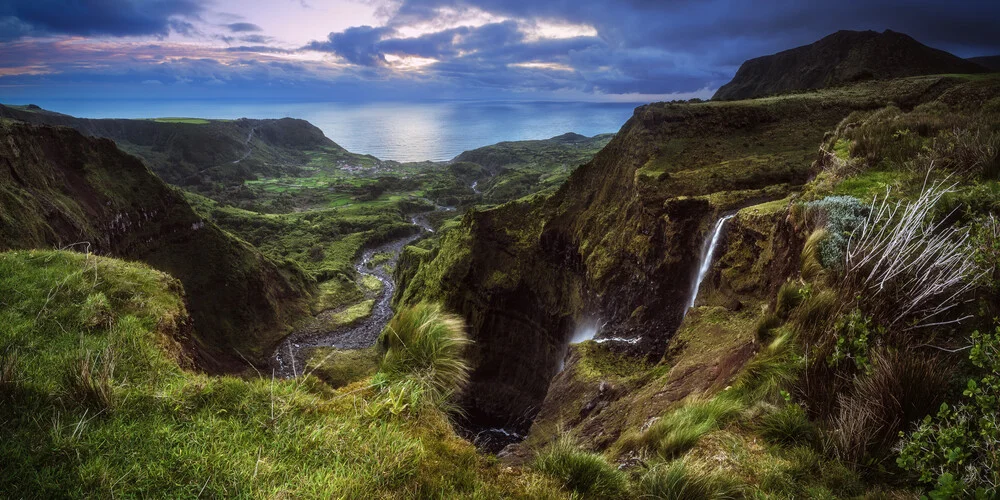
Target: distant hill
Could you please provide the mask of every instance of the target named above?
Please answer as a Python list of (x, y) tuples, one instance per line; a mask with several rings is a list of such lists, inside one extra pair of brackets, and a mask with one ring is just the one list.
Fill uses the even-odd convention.
[(748, 60), (743, 63), (733, 79), (717, 91), (712, 100), (735, 100), (767, 96), (795, 90), (815, 89), (855, 81), (870, 79), (885, 79), (934, 74), (987, 72), (986, 68), (977, 63), (962, 59), (947, 52), (929, 47), (904, 34), (887, 30), (882, 33), (871, 31), (845, 31), (836, 32), (814, 43), (773, 54)]
[(136, 158), (119, 150), (111, 140), (86, 137), (73, 129), (0, 121), (0, 212), (0, 249), (64, 248), (141, 261), (180, 280), (189, 303), (188, 308), (194, 320), (192, 340), (200, 367), (211, 370), (247, 368), (241, 358), (261, 363), (272, 346), (285, 334), (291, 323), (306, 312), (312, 284), (296, 267), (274, 262), (249, 245), (196, 214), (179, 190), (169, 187)]
[(111, 138), (122, 149), (143, 159), (152, 170), (168, 183), (188, 187), (218, 183), (237, 186), (247, 179), (253, 179), (260, 175), (271, 176), (294, 173), (311, 159), (305, 151), (322, 149), (349, 155), (343, 148), (324, 136), (321, 130), (306, 121), (291, 118), (260, 120), (256, 119), (214, 120), (183, 118), (141, 119), (94, 119), (80, 118), (45, 110), (35, 105), (19, 106), (0, 106), (0, 117), (33, 124), (71, 127), (88, 136)]
[(994, 72), (1000, 71), (1000, 55), (996, 55), (992, 56), (985, 56), (970, 58), (966, 60), (973, 62), (982, 66)]

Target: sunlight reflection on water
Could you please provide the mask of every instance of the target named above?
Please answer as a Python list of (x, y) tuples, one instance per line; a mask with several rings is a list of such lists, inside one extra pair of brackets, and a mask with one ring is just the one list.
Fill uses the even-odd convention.
[(132, 118), (169, 117), (238, 118), (278, 118), (288, 116), (307, 120), (323, 130), (328, 137), (352, 152), (370, 154), (380, 158), (404, 161), (449, 160), (463, 151), (503, 141), (543, 139), (569, 132), (574, 132), (589, 136), (601, 133), (616, 132), (631, 115), (637, 103), (531, 102), (484, 102), (344, 103), (332, 102), (310, 103), (208, 101), (75, 101), (35, 102), (47, 109), (77, 116), (94, 118), (107, 117)]

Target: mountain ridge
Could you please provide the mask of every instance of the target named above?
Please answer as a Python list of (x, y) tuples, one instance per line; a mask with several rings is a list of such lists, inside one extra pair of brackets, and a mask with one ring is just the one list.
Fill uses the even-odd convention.
[(735, 100), (761, 97), (793, 91), (815, 89), (867, 79), (886, 79), (933, 74), (976, 73), (988, 72), (986, 68), (974, 62), (960, 58), (942, 50), (931, 48), (904, 34), (890, 30), (882, 32), (841, 30), (810, 44), (747, 60), (741, 66), (731, 81), (718, 89), (712, 100)]

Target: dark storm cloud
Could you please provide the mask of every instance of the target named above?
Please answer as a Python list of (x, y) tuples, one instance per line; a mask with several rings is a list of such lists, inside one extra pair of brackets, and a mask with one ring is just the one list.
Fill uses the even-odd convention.
[(394, 31), (388, 28), (376, 28), (369, 26), (351, 27), (341, 33), (331, 33), (327, 41), (310, 43), (305, 49), (332, 52), (352, 63), (364, 66), (373, 66), (385, 62), (384, 54), (378, 47), (381, 39)]
[(227, 24), (226, 26), (230, 31), (235, 33), (248, 32), (255, 32), (264, 31), (261, 27), (253, 23), (241, 22)]
[[(975, 0), (962, 2), (875, 0), (847, 0), (835, 2), (807, 2), (784, 0), (761, 2), (670, 0), (627, 0), (612, 2), (601, 0), (403, 0), (385, 28), (353, 28), (341, 33), (332, 33), (327, 42), (314, 42), (308, 48), (333, 52), (353, 63), (371, 66), (386, 65), (386, 54), (432, 58), (440, 61), (429, 68), (436, 74), (476, 85), (502, 85), (514, 82), (528, 73), (544, 75), (525, 80), (522, 86), (539, 85), (544, 89), (560, 88), (617, 93), (657, 93), (686, 92), (716, 87), (726, 82), (744, 60), (807, 44), (841, 29), (878, 30), (890, 29), (908, 34), (926, 44), (964, 56), (1000, 54), (1000, 2)], [(471, 27), (445, 29), (413, 38), (398, 38), (392, 28), (414, 24), (434, 26), (458, 12), (483, 12), (516, 20)], [(523, 26), (546, 21), (592, 26), (599, 35), (564, 39), (527, 39)], [(524, 63), (550, 63), (548, 67), (525, 68)]]
[[(928, 45), (965, 57), (1000, 54), (1000, 1), (860, 0), (818, 1), (767, 0), (759, 2), (723, 0), (361, 0), (384, 6), (377, 17), (385, 26), (355, 26), (291, 50), (253, 24), (232, 16), (207, 35), (196, 32), (207, 27), (199, 16), (212, 17), (196, 0), (0, 0), (0, 68), (23, 68), (23, 76), (0, 76), (0, 83), (32, 85), (48, 82), (124, 85), (129, 81), (195, 86), (200, 85), (271, 93), (294, 88), (293, 94), (355, 92), (370, 98), (416, 95), (493, 98), (506, 92), (522, 94), (566, 91), (605, 94), (661, 94), (682, 93), (707, 95), (730, 79), (744, 60), (807, 44), (841, 29), (901, 31)], [(37, 35), (163, 36), (169, 33), (186, 33), (223, 41), (233, 47), (165, 48), (128, 61), (89, 65), (87, 58), (114, 57), (120, 49), (109, 46), (106, 56), (91, 48), (74, 54), (72, 45), (47, 47), (62, 54), (63, 62), (54, 64), (52, 53), (27, 48)], [(292, 56), (298, 51), (320, 51), (335, 55), (339, 65), (315, 57), (309, 63)], [(567, 31), (545, 29), (570, 25)], [(156, 56), (173, 50), (166, 59)]]
[(171, 30), (183, 33), (193, 31), (191, 24), (177, 19), (178, 17), (195, 18), (203, 10), (199, 2), (190, 0), (6, 0), (0, 4), (0, 39), (11, 39), (31, 34), (109, 35), (114, 36), (154, 35), (167, 35)]

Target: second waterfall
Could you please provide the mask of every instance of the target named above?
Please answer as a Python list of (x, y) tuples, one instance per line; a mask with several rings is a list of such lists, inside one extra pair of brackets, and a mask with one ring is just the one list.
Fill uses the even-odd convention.
[(730, 214), (719, 219), (716, 223), (710, 237), (707, 241), (703, 249), (698, 271), (694, 281), (691, 296), (685, 311), (685, 316), (689, 309), (693, 307), (697, 299), (701, 284), (705, 276), (711, 267), (715, 251), (726, 223), (733, 218), (736, 214)]

